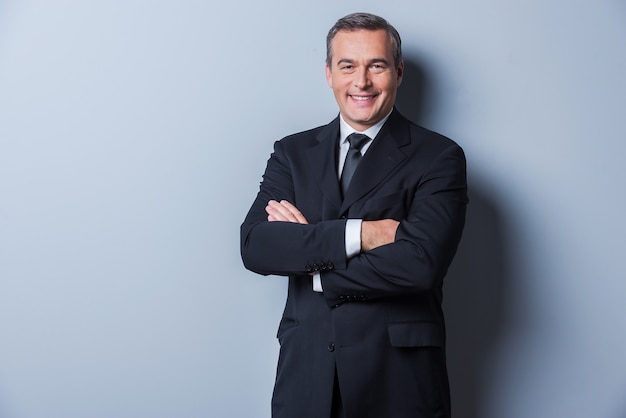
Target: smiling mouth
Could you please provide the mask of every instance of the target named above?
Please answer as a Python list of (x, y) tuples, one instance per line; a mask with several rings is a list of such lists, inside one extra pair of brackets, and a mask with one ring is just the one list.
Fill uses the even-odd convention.
[(357, 101), (366, 101), (374, 99), (376, 96), (377, 95), (364, 96), (360, 96), (350, 95), (351, 98)]

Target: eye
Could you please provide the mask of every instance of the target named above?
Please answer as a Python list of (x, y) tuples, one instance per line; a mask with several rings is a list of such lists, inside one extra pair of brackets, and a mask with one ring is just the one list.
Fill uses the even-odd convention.
[(374, 63), (376, 64), (372, 64), (371, 67), (372, 71), (377, 72), (381, 72), (385, 70), (386, 68), (387, 67), (383, 64), (379, 63)]

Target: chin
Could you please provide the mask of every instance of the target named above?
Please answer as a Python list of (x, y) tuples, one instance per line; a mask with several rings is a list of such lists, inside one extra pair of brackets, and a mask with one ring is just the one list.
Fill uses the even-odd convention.
[(369, 124), (373, 120), (373, 116), (370, 114), (366, 114), (368, 115), (355, 115), (355, 116), (351, 118), (355, 123), (364, 124)]

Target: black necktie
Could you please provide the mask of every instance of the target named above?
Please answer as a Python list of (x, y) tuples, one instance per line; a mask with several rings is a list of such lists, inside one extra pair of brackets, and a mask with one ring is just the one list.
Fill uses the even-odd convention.
[(350, 146), (345, 161), (341, 177), (341, 186), (343, 194), (345, 195), (353, 175), (359, 163), (362, 156), (360, 151), (363, 146), (370, 138), (366, 135), (358, 133), (353, 133), (348, 136), (348, 139)]

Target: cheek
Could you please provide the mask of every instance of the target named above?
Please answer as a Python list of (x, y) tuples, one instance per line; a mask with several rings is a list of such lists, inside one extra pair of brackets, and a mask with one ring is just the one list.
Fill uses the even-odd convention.
[(380, 84), (379, 83), (380, 88), (387, 91), (392, 90), (393, 90), (397, 87), (397, 83), (395, 78), (392, 77), (394, 76), (388, 75), (379, 80)]
[(393, 96), (396, 89), (396, 87), (394, 83), (388, 83), (383, 86), (381, 86), (381, 89), (387, 97), (392, 96)]
[(334, 79), (331, 86), (333, 90), (336, 95), (342, 94), (346, 91), (347, 87), (345, 83), (340, 82), (341, 80)]

